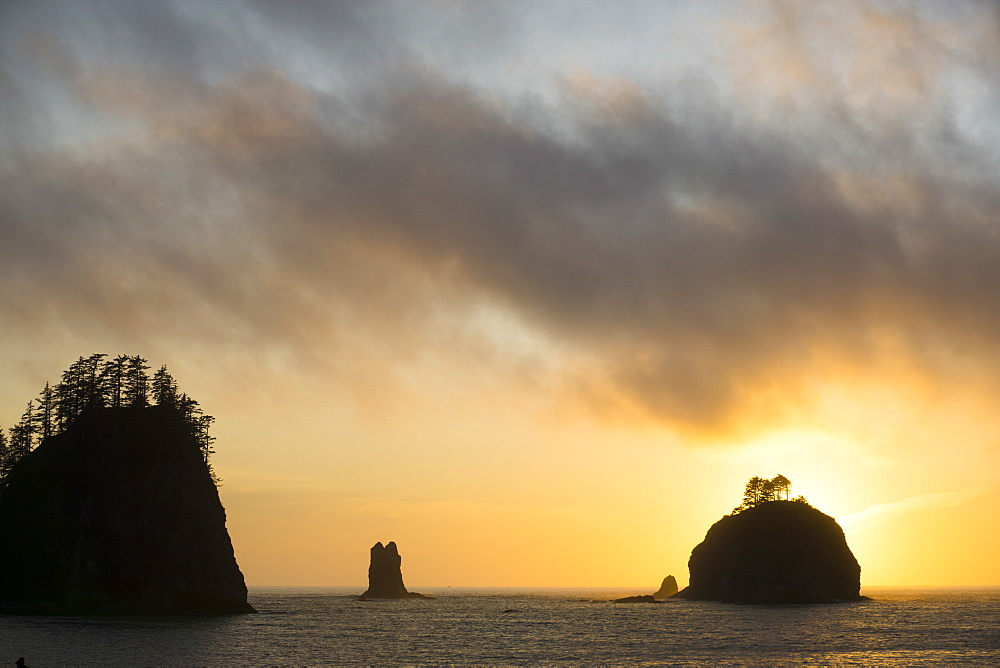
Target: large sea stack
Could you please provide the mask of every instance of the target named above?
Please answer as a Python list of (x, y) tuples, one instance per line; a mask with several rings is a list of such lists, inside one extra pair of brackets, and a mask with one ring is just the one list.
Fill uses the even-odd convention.
[(408, 592), (404, 586), (401, 571), (401, 558), (394, 542), (390, 542), (384, 546), (378, 541), (370, 550), (369, 587), (361, 596), (361, 600), (383, 599), (430, 598), (421, 594)]
[(807, 504), (789, 501), (770, 501), (723, 518), (710, 528), (703, 542), (694, 548), (689, 560), (690, 584), (676, 596), (687, 599), (760, 604), (803, 603), (825, 603), (860, 600), (860, 566), (848, 546), (841, 528), (834, 519)]
[(225, 525), (226, 517), (216, 487), (191, 429), (176, 409), (163, 406), (148, 407), (106, 408), (82, 413), (67, 430), (48, 438), (15, 464), (0, 495), (0, 609), (7, 611), (132, 614), (189, 613), (254, 613), (247, 601), (247, 590)]

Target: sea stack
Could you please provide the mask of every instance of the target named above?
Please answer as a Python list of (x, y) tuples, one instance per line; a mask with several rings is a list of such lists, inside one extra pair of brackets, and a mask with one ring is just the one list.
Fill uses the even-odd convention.
[(370, 549), (369, 588), (359, 597), (363, 600), (384, 599), (429, 598), (421, 594), (408, 592), (404, 586), (401, 571), (401, 558), (394, 542), (390, 542), (385, 546), (378, 542)]
[(655, 603), (671, 597), (677, 593), (678, 589), (675, 578), (669, 574), (662, 582), (660, 587), (653, 595), (637, 595), (611, 600), (615, 603)]
[(653, 594), (653, 598), (657, 600), (662, 600), (673, 596), (678, 593), (678, 586), (676, 580), (673, 575), (668, 575), (663, 580), (659, 589)]
[(64, 432), (49, 437), (14, 465), (0, 496), (0, 611), (99, 614), (226, 613), (255, 612), (247, 601), (247, 589), (225, 525), (225, 511), (196, 439), (177, 409), (156, 406), (100, 409), (85, 412)]
[(676, 596), (684, 599), (763, 604), (800, 603), (824, 603), (860, 600), (860, 566), (848, 546), (841, 528), (834, 519), (805, 503), (789, 501), (770, 501), (723, 518), (710, 528), (703, 542), (694, 548), (689, 560), (690, 584)]

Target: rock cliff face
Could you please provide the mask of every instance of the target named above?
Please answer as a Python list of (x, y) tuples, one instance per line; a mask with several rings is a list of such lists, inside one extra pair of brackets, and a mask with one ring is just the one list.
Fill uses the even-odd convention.
[(404, 586), (401, 571), (401, 558), (394, 542), (390, 542), (384, 546), (378, 541), (370, 550), (369, 587), (361, 596), (363, 600), (376, 599), (430, 598), (421, 594), (408, 592)]
[(860, 599), (860, 567), (847, 544), (842, 530), (834, 519), (805, 504), (786, 501), (771, 501), (722, 519), (710, 528), (703, 542), (694, 548), (689, 561), (690, 585), (678, 594), (679, 598), (746, 603), (825, 603)]
[(195, 440), (177, 412), (167, 407), (103, 409), (84, 414), (64, 433), (49, 438), (16, 464), (0, 497), (0, 605), (4, 610), (83, 613), (253, 613), (225, 524), (225, 512)]

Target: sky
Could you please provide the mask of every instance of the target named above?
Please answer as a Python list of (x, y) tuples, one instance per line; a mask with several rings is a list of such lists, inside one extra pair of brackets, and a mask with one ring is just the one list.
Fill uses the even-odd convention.
[(811, 503), (839, 520), (862, 569), (862, 585), (1000, 585), (1000, 247), (1000, 10), (994, 2), (845, 1), (385, 1), (355, 2), (2, 0), (0, 18), (0, 425), (13, 425), (29, 399), (78, 357), (96, 353), (141, 355), (170, 372), (216, 421), (216, 468), (237, 558), (249, 585), (365, 585), (370, 545), (396, 540), (407, 586), (625, 586), (655, 589), (668, 573), (687, 583), (687, 557), (711, 524), (738, 505), (747, 478), (784, 474)]

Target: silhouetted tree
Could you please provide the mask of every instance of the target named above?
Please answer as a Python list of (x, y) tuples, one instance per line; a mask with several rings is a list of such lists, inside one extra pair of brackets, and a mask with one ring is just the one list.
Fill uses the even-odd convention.
[(177, 397), (176, 407), (185, 421), (189, 424), (193, 423), (202, 412), (199, 403), (190, 397), (184, 392)]
[(1, 485), (13, 463), (12, 458), (12, 454), (7, 437), (4, 433), (2, 429), (0, 429), (0, 483)]
[(53, 387), (47, 383), (39, 395), (37, 408), (30, 400), (20, 421), (9, 429), (6, 437), (0, 429), (0, 485), (16, 461), (28, 453), (36, 443), (67, 430), (83, 412), (107, 408), (147, 408), (151, 398), (156, 405), (177, 411), (197, 442), (207, 469), (216, 485), (221, 483), (210, 462), (215, 438), (208, 433), (215, 418), (204, 414), (198, 402), (179, 390), (177, 384), (165, 366), (161, 366), (151, 380), (147, 374), (149, 367), (147, 360), (139, 356), (119, 356), (105, 362), (106, 354), (96, 354), (79, 358), (62, 373), (60, 382)]
[(216, 475), (210, 461), (210, 456), (215, 453), (212, 444), (215, 438), (209, 434), (209, 429), (216, 418), (204, 414), (198, 402), (191, 398), (185, 392), (177, 396), (177, 407), (198, 443), (205, 463), (213, 480), (217, 485), (221, 483), (221, 479)]
[(9, 430), (10, 446), (13, 456), (15, 462), (27, 454), (31, 450), (34, 443), (34, 436), (37, 431), (37, 427), (34, 416), (34, 410), (33, 401), (29, 400), (19, 422)]
[(106, 367), (103, 362), (104, 354), (95, 354), (88, 357), (80, 357), (62, 373), (60, 382), (54, 387), (47, 383), (39, 395), (37, 411), (33, 414), (33, 434), (39, 434), (41, 440), (64, 430), (83, 412), (90, 409), (99, 409), (107, 404), (108, 389)]
[(101, 408), (105, 406), (105, 387), (102, 361), (106, 354), (95, 354), (86, 358), (81, 357), (62, 373), (62, 380), (55, 389), (55, 405), (56, 421), (61, 429), (67, 428), (80, 414), (89, 409)]
[(53, 434), (56, 426), (56, 397), (55, 393), (47, 381), (45, 386), (39, 395), (38, 401), (38, 408), (35, 414), (35, 418), (40, 439), (44, 440)]
[(104, 368), (103, 359), (107, 355), (102, 353), (91, 355), (85, 359), (81, 358), (83, 365), (83, 371), (82, 384), (80, 388), (83, 410), (102, 408), (106, 405), (106, 399), (103, 369)]
[(201, 415), (198, 419), (194, 427), (195, 433), (204, 462), (213, 481), (217, 486), (221, 484), (221, 478), (217, 475), (211, 462), (210, 458), (215, 452), (212, 445), (216, 438), (210, 435), (209, 429), (214, 422), (215, 418), (209, 415)]
[(78, 390), (82, 383), (82, 367), (80, 363), (83, 358), (81, 358), (62, 373), (61, 382), (57, 384), (55, 392), (56, 396), (56, 408), (57, 420), (60, 430), (68, 428), (82, 410), (81, 398)]
[(768, 482), (766, 479), (757, 476), (753, 476), (746, 484), (742, 507), (746, 508), (753, 507), (762, 502), (765, 494), (765, 489)]
[(150, 367), (145, 359), (139, 356), (128, 357), (124, 388), (126, 405), (136, 407), (148, 407), (149, 379), (146, 373)]
[(790, 494), (791, 482), (784, 476), (780, 474), (770, 481), (773, 493), (773, 500), (780, 500), (784, 495), (784, 500), (788, 500), (789, 492)]
[(125, 393), (126, 375), (130, 357), (123, 355), (119, 355), (105, 364), (103, 373), (108, 394), (108, 405), (117, 408), (121, 407), (125, 405), (124, 399)]
[[(784, 476), (780, 474), (771, 480), (755, 476), (747, 482), (742, 503), (734, 509), (733, 514), (738, 513), (766, 502), (778, 500), (788, 500), (792, 483)], [(805, 501), (804, 497), (799, 497), (793, 501)]]
[(153, 376), (151, 385), (152, 393), (152, 397), (155, 404), (161, 406), (177, 407), (179, 398), (177, 385), (164, 364)]

